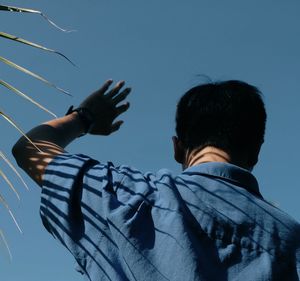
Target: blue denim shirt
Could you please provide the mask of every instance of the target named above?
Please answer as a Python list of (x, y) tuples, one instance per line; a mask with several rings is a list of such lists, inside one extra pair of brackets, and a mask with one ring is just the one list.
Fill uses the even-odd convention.
[(127, 166), (114, 167), (112, 163), (101, 164), (87, 156), (63, 154), (56, 157), (48, 166), (44, 176), (40, 211), (43, 222), (48, 231), (70, 251), (78, 263), (78, 270), (86, 276), (88, 280), (124, 280), (153, 281), (160, 280), (183, 281), (222, 281), (228, 280), (255, 281), (273, 280), (294, 281), (299, 280), (300, 272), (300, 227), (298, 223), (282, 211), (265, 201), (261, 195), (255, 178), (249, 171), (227, 163), (210, 162), (191, 167), (176, 176), (167, 170), (161, 170), (156, 173), (144, 173)]

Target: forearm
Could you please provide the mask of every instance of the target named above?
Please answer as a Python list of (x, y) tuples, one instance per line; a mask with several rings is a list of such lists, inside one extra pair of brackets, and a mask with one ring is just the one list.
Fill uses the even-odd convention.
[[(64, 152), (64, 148), (71, 142), (83, 133), (84, 127), (76, 112), (58, 119), (52, 120), (34, 128), (26, 134), (34, 144), (34, 145), (28, 141), (25, 137), (21, 137), (13, 147), (12, 152), (19, 166), (34, 180), (41, 186), (42, 180), (42, 176), (47, 165), (55, 156)], [(39, 151), (36, 147), (37, 147), (41, 150)]]
[[(63, 149), (70, 143), (84, 132), (84, 127), (77, 113), (73, 112), (72, 114), (56, 119), (51, 120), (31, 130), (27, 135), (31, 139), (35, 141), (44, 141), (52, 143), (62, 148)], [(21, 139), (25, 139), (23, 136)]]
[(124, 85), (124, 81), (121, 81), (109, 91), (108, 90), (112, 83), (112, 80), (107, 80), (101, 88), (86, 98), (75, 111), (61, 118), (52, 120), (33, 129), (26, 134), (32, 142), (23, 137), (14, 145), (12, 152), (19, 166), (34, 180), (40, 185), (42, 185), (42, 177), (49, 162), (57, 155), (63, 153), (66, 146), (76, 138), (84, 133), (88, 132), (95, 135), (109, 135), (118, 130), (123, 122), (122, 120), (115, 121), (115, 119), (129, 108), (129, 103), (119, 104), (127, 97), (130, 92), (130, 88), (125, 88), (122, 92), (121, 89)]

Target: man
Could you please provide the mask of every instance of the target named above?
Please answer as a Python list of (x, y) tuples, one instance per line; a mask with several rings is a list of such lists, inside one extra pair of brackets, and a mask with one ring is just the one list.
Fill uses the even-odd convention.
[(63, 149), (74, 139), (86, 133), (98, 135), (109, 135), (120, 128), (122, 121), (113, 121), (129, 108), (129, 103), (122, 103), (130, 92), (129, 88), (124, 89), (124, 82), (120, 82), (109, 90), (113, 81), (109, 80), (101, 88), (82, 102), (78, 109), (70, 109), (66, 116), (48, 122), (31, 130), (28, 134), (33, 143), (22, 137), (13, 148), (13, 153), (19, 165), (42, 187), (41, 216), (46, 229), (69, 250), (78, 262), (78, 269), (90, 280), (144, 280), (199, 281), (240, 280), (244, 281), (267, 280), (300, 280), (300, 226), (296, 221), (263, 199), (256, 180), (250, 172), (257, 162), (260, 148), (264, 140), (266, 113), (260, 93), (257, 88), (240, 81), (227, 81), (200, 85), (189, 90), (179, 101), (176, 116), (176, 137), (173, 137), (175, 158), (182, 166), (183, 172), (176, 177), (166, 170), (146, 174), (127, 166), (114, 167), (112, 163), (101, 163), (86, 156), (69, 154)]

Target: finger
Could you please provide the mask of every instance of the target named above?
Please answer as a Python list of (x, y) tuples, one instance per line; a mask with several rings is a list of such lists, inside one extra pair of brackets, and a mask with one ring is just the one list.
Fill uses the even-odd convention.
[(112, 98), (116, 95), (117, 95), (121, 88), (124, 86), (125, 82), (126, 81), (119, 81), (113, 89), (107, 93), (106, 97), (108, 98)]
[(114, 132), (120, 129), (121, 126), (124, 122), (121, 120), (116, 122), (112, 125), (111, 130), (111, 132)]
[(117, 115), (119, 115), (126, 111), (127, 111), (130, 106), (129, 102), (126, 103), (121, 105), (117, 107), (116, 108)]
[(94, 93), (101, 95), (103, 95), (109, 88), (113, 82), (113, 81), (114, 80), (110, 79), (108, 80), (102, 85), (100, 89), (99, 89)]
[(113, 104), (117, 104), (125, 99), (126, 99), (126, 98), (129, 94), (131, 92), (131, 88), (126, 88), (126, 89), (116, 96), (114, 97), (112, 101), (115, 103)]

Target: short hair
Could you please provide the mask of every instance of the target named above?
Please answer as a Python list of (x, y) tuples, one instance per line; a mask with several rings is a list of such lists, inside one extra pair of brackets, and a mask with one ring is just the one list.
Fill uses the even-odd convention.
[(181, 141), (185, 149), (203, 148), (207, 146), (213, 146), (221, 149), (227, 152), (232, 157), (237, 159), (242, 155), (246, 156), (247, 164), (252, 168), (257, 162), (260, 149), (264, 139), (266, 120), (266, 112), (261, 92), (255, 87), (242, 81), (234, 80), (219, 82), (212, 82), (194, 87), (185, 93), (181, 98), (177, 106), (176, 119), (176, 131), (178, 139)]

